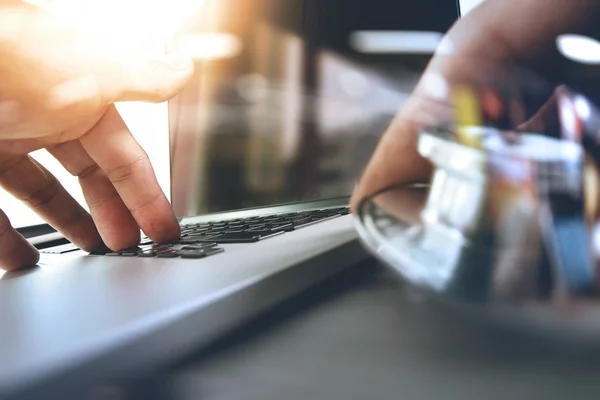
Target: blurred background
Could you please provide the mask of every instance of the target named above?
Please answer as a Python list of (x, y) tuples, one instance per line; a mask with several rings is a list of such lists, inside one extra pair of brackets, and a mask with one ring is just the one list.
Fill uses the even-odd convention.
[(349, 195), (382, 134), (415, 85), (443, 36), (459, 16), (456, 0), (205, 0), (196, 13), (170, 42), (171, 49), (186, 52), (196, 58), (196, 74), (185, 90), (170, 103), (171, 197), (178, 216), (310, 199)]

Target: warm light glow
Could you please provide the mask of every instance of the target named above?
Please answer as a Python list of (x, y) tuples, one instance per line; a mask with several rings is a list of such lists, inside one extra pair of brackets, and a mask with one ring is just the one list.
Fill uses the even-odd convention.
[(586, 36), (571, 34), (567, 34), (561, 35), (556, 40), (558, 49), (563, 56), (573, 61), (585, 64), (600, 64), (600, 42), (597, 40)]
[(239, 38), (231, 34), (215, 33), (209, 34), (188, 34), (180, 36), (174, 39), (173, 50), (187, 55), (193, 59), (198, 60), (209, 60), (222, 59), (234, 57), (240, 53), (242, 49), (242, 43)]
[(121, 41), (148, 42), (163, 42), (172, 36), (187, 19), (191, 17), (200, 6), (204, 0), (47, 0), (27, 0), (28, 2), (44, 8), (61, 17), (67, 18), (83, 30), (91, 30)]
[(357, 31), (352, 34), (350, 38), (350, 42), (353, 49), (361, 53), (380, 54), (410, 53), (415, 54), (433, 54), (442, 40), (444, 35), (438, 32), (416, 31)]
[[(170, 37), (202, 5), (203, 0), (24, 0), (29, 3), (46, 9), (85, 30), (100, 33), (107, 39), (109, 45), (114, 43), (116, 52), (125, 45), (127, 50), (133, 49), (145, 56), (159, 56), (165, 52), (164, 44)], [(168, 115), (167, 103), (155, 104), (135, 102), (115, 104), (136, 139), (148, 154), (153, 165), (159, 184), (166, 195), (170, 197), (170, 185)], [(56, 107), (61, 107), (93, 94), (94, 83), (83, 77), (78, 80), (58, 85), (53, 92), (49, 94), (49, 103)], [(76, 177), (71, 176), (46, 150), (38, 150), (31, 155), (49, 170), (84, 208), (88, 208)], [(22, 227), (45, 223), (42, 219), (24, 204), (0, 188), (0, 208), (6, 212), (14, 227)], [(19, 108), (18, 104), (10, 101), (0, 102), (0, 119), (6, 122), (13, 118)], [(82, 88), (90, 90), (72, 90)], [(4, 274), (0, 270), (0, 277)]]
[(265, 99), (268, 94), (269, 87), (269, 83), (266, 77), (257, 73), (253, 73), (239, 77), (236, 82), (236, 88), (238, 93), (242, 98), (250, 103), (257, 103)]
[(100, 96), (100, 86), (97, 79), (93, 74), (84, 76), (67, 81), (54, 87), (50, 92), (47, 99), (47, 106), (52, 109), (60, 109), (83, 102), (87, 100), (91, 100)]

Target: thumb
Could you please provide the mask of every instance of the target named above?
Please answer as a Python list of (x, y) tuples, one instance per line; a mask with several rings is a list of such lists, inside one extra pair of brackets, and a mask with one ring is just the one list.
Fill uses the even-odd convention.
[(159, 59), (122, 59), (116, 62), (116, 65), (108, 69), (107, 73), (101, 74), (100, 85), (104, 94), (110, 102), (133, 101), (161, 102), (169, 100), (181, 90), (191, 77), (194, 71), (193, 61), (187, 56), (177, 53), (171, 53)]

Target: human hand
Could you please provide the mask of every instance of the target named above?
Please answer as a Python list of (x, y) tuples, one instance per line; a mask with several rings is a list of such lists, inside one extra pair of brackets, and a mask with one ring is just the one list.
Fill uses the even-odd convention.
[[(428, 181), (432, 167), (416, 153), (416, 144), (418, 132), (425, 127), (452, 121), (455, 116), (452, 101), (452, 90), (457, 87), (488, 88), (513, 88), (519, 90), (521, 83), (515, 73), (524, 71), (552, 85), (561, 83), (564, 76), (564, 63), (557, 52), (556, 39), (562, 33), (578, 33), (594, 37), (594, 26), (598, 19), (600, 2), (590, 1), (565, 2), (561, 0), (487, 0), (484, 4), (454, 25), (437, 54), (433, 59), (405, 107), (400, 111), (383, 137), (370, 162), (359, 181), (350, 204), (355, 210), (363, 198), (394, 184)], [(538, 104), (543, 109), (534, 117), (535, 109), (513, 121), (513, 128), (524, 127), (541, 120), (540, 115), (547, 112), (542, 106), (546, 99)], [(552, 98), (545, 107), (552, 103)]]
[[(0, 184), (5, 190), (24, 202), (67, 238), (85, 250), (91, 251), (105, 245), (114, 250), (130, 247), (140, 242), (140, 227), (153, 241), (162, 242), (179, 237), (179, 227), (169, 203), (158, 184), (147, 155), (133, 137), (112, 103), (120, 101), (165, 102), (180, 90), (193, 73), (193, 63), (189, 59), (175, 55), (153, 60), (145, 59), (124, 48), (119, 48), (97, 35), (80, 31), (45, 11), (17, 0), (0, 0)], [(0, 268), (9, 270), (35, 264), (39, 258), (38, 252), (12, 228), (6, 215), (0, 211)], [(78, 176), (90, 213), (86, 212), (68, 193), (52, 175), (27, 154), (40, 148), (46, 148), (71, 174)]]

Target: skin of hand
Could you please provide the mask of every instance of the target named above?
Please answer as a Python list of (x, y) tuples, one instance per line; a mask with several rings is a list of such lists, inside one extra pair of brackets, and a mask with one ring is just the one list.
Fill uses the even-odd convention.
[[(372, 158), (356, 186), (350, 205), (355, 210), (364, 198), (385, 188), (398, 183), (428, 182), (431, 172), (431, 166), (417, 154), (416, 143), (418, 133), (422, 128), (453, 120), (450, 95), (440, 97), (440, 86), (451, 88), (459, 85), (488, 86), (513, 84), (511, 72), (525, 70), (553, 84), (559, 85), (564, 78), (566, 64), (557, 51), (556, 39), (560, 34), (573, 33), (597, 37), (597, 25), (600, 9), (600, 2), (593, 0), (488, 0), (468, 15), (457, 22), (447, 35), (406, 105), (397, 115), (382, 138)], [(524, 124), (532, 115), (524, 115)]]
[[(135, 140), (114, 106), (114, 102), (125, 101), (161, 102), (168, 100), (179, 91), (193, 74), (193, 61), (174, 53), (159, 59), (146, 59), (95, 34), (78, 31), (63, 20), (41, 9), (18, 0), (0, 0), (0, 186), (25, 203), (67, 238), (85, 250), (91, 251), (105, 245), (114, 250), (130, 247), (139, 243), (141, 229), (153, 240), (160, 243), (179, 237), (180, 230), (170, 204), (158, 184), (147, 155)], [(11, 225), (6, 215), (0, 211), (0, 268), (10, 270), (35, 264), (39, 259), (39, 254)], [(90, 213), (80, 206), (47, 170), (27, 154), (41, 148), (47, 149), (68, 171), (79, 179)]]

